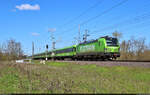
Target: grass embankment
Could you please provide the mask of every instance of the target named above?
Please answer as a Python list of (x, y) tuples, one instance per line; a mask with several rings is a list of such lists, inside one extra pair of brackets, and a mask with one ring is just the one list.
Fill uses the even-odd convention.
[(82, 65), (70, 63), (47, 62), (45, 63), (47, 64), (40, 64), (40, 62), (35, 62), (35, 64), (18, 64), (0, 63), (0, 93), (150, 93), (150, 68), (134, 67), (102, 67), (94, 65)]

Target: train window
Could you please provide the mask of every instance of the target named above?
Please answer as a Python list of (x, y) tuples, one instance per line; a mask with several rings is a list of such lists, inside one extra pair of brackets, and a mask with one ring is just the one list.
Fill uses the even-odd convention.
[(62, 53), (73, 52), (73, 49), (75, 48), (67, 48), (69, 49), (65, 49), (56, 51), (56, 54)]
[(106, 40), (107, 46), (118, 46), (118, 42), (117, 38), (107, 38)]

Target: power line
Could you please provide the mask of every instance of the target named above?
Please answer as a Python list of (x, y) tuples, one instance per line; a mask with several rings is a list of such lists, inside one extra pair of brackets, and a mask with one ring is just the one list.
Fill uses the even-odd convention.
[(95, 4), (84, 11), (79, 15), (75, 17), (66, 23), (62, 25), (62, 27), (71, 23), (72, 23), (78, 19), (82, 16), (86, 14), (88, 12), (96, 7), (101, 4), (104, 0), (100, 0), (100, 1), (95, 3)]
[(83, 25), (101, 16), (102, 16), (115, 8), (120, 6), (128, 1), (129, 0), (124, 0), (120, 2), (108, 9), (104, 11), (100, 14), (98, 14), (98, 15), (91, 18), (81, 23), (81, 25)]
[[(97, 31), (96, 29), (96, 31), (92, 31), (92, 33), (97, 32), (95, 35), (94, 33), (94, 36), (98, 34), (97, 33), (99, 33), (101, 31), (109, 30), (115, 28), (116, 26), (119, 27), (125, 24), (126, 24), (125, 27), (131, 24), (134, 24), (142, 22), (144, 20), (145, 20), (149, 19), (150, 15), (149, 13), (150, 13), (150, 12), (147, 12), (145, 14), (136, 16), (132, 19), (128, 19), (123, 22), (117, 23), (117, 24), (106, 27), (102, 28), (102, 29)], [(142, 6), (142, 8), (143, 8), (143, 7)], [(114, 19), (113, 18), (113, 20), (114, 20)], [(124, 22), (125, 22), (125, 23), (124, 24)], [(93, 35), (92, 34), (92, 36), (93, 36)]]
[[(150, 19), (150, 12), (144, 14), (143, 15), (137, 16), (131, 19), (128, 19), (119, 23), (113, 25), (108, 27), (105, 27), (99, 30), (100, 31), (110, 30), (111, 29), (117, 26), (117, 27), (125, 25), (127, 26), (131, 24), (134, 24), (142, 22), (145, 20)], [(95, 32), (90, 32), (93, 33)], [(97, 32), (97, 31), (96, 30), (96, 32)]]
[[(146, 23), (144, 22), (140, 22), (132, 25), (134, 25), (134, 27), (132, 26), (125, 28), (123, 29), (125, 30), (129, 30), (130, 28), (130, 30), (134, 28), (134, 30), (136, 26), (136, 30), (137, 28), (141, 28), (149, 26), (149, 24), (142, 26), (140, 26)], [(149, 20), (150, 22), (150, 19)], [(148, 21), (148, 20), (147, 19), (147, 21)], [(142, 31), (141, 30), (141, 32), (142, 32)]]
[[(108, 9), (97, 15), (81, 23), (80, 25), (83, 25), (101, 16), (102, 16), (107, 13), (111, 11), (115, 8), (120, 6), (128, 1), (129, 0), (124, 0), (120, 2)], [(78, 25), (75, 26), (71, 28), (66, 31), (65, 32), (63, 35), (68, 32), (76, 28), (77, 28)], [(61, 36), (62, 36), (62, 35), (61, 34)]]
[[(69, 21), (61, 26), (59, 27), (64, 27), (64, 26), (74, 22), (75, 21), (84, 15), (88, 12), (93, 9), (99, 5), (103, 3), (104, 0), (100, 0), (100, 1), (95, 3), (95, 4), (84, 11), (79, 15)], [(69, 29), (64, 31), (65, 33), (69, 31), (71, 31), (76, 28), (77, 28), (77, 25)]]
[[(141, 23), (143, 22), (139, 22), (132, 25), (133, 26), (130, 25), (129, 27), (129, 24), (127, 28), (126, 26), (123, 28), (122, 29), (126, 30), (124, 31), (130, 30), (134, 28), (134, 29), (137, 28), (141, 28), (149, 26), (147, 25), (142, 26), (144, 23), (145, 25), (145, 22)], [(94, 36), (98, 36), (98, 34), (93, 34), (95, 35), (91, 35)], [(145, 21), (147, 21), (150, 20), (149, 18), (148, 20)], [(98, 33), (101, 31), (97, 32)], [(137, 33), (137, 32), (136, 31), (136, 33)]]
[[(104, 15), (105, 14), (109, 12), (115, 8), (120, 6), (129, 0), (124, 0), (120, 2), (108, 9), (104, 11), (100, 14), (98, 14), (98, 15), (91, 18), (81, 23), (80, 25), (83, 25), (99, 17)], [(77, 26), (73, 27), (70, 29), (66, 31), (65, 32), (65, 33), (71, 30), (72, 30), (78, 26), (76, 25)]]

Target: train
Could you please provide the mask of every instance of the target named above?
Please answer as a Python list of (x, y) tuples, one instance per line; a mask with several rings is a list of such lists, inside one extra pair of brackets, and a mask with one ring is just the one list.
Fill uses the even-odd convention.
[(31, 57), (36, 60), (37, 59), (41, 59), (58, 60), (116, 60), (119, 56), (120, 58), (120, 47), (119, 42), (117, 38), (108, 36), (103, 36), (105, 37), (101, 37), (95, 40), (86, 41), (72, 46), (59, 49), (55, 49), (50, 51), (38, 54), (35, 54), (35, 55)]

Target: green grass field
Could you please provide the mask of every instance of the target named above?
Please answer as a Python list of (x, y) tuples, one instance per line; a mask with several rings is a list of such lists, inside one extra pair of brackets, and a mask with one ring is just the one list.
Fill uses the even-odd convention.
[(8, 63), (0, 62), (0, 93), (150, 93), (150, 68), (134, 67), (122, 67), (118, 66), (108, 67), (103, 67), (95, 65), (82, 65), (70, 63), (46, 62), (48, 63), (44, 64), (40, 64), (40, 62), (36, 61), (35, 60), (34, 64), (12, 64)]

